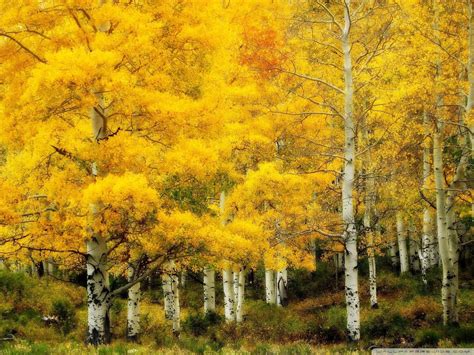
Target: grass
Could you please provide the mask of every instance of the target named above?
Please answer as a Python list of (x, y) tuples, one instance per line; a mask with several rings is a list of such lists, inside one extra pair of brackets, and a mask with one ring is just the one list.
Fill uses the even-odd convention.
[[(298, 284), (298, 297), (294, 295), (288, 307), (283, 308), (270, 305), (259, 299), (247, 299), (244, 323), (238, 324), (228, 324), (223, 321), (221, 298), (218, 298), (217, 313), (203, 317), (200, 302), (202, 285), (189, 280), (182, 294), (182, 320), (183, 330), (179, 339), (172, 335), (170, 325), (164, 320), (163, 307), (159, 290), (147, 291), (141, 306), (143, 335), (139, 344), (125, 342), (126, 316), (126, 299), (117, 298), (111, 310), (111, 319), (113, 326), (113, 341), (111, 345), (94, 348), (85, 346), (83, 342), (86, 332), (87, 313), (84, 300), (85, 294), (84, 289), (69, 283), (64, 283), (51, 279), (33, 279), (23, 274), (0, 271), (0, 290), (3, 294), (3, 300), (0, 304), (0, 337), (14, 336), (15, 340), (0, 342), (0, 354), (148, 354), (152, 352), (160, 353), (273, 354), (352, 353), (366, 353), (371, 347), (474, 347), (474, 291), (471, 287), (460, 291), (460, 313), (462, 326), (457, 328), (446, 328), (441, 325), (442, 312), (439, 294), (423, 287), (421, 281), (411, 276), (400, 277), (388, 271), (380, 272), (378, 281), (379, 291), (379, 309), (370, 309), (368, 303), (368, 285), (363, 273), (360, 280), (362, 341), (356, 346), (346, 343), (344, 294), (342, 286), (322, 287), (318, 278), (330, 283), (330, 269), (322, 267), (314, 274), (298, 271), (289, 275), (294, 285)], [(60, 324), (46, 325), (41, 317), (50, 314), (57, 314), (64, 321)], [(261, 283), (248, 287), (248, 294), (261, 298), (259, 290)]]

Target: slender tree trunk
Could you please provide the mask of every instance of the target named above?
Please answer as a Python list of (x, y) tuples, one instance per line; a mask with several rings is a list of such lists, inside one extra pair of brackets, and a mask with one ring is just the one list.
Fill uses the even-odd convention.
[[(234, 282), (232, 269), (229, 267), (222, 271), (223, 280), (224, 302), (224, 312), (226, 321), (229, 322), (235, 321), (235, 305)], [(223, 190), (220, 195), (220, 201), (221, 225), (224, 226), (226, 225), (226, 220), (224, 216), (226, 195)]]
[(181, 330), (180, 317), (180, 309), (179, 286), (179, 279), (178, 274), (176, 268), (174, 268), (174, 271), (171, 276), (171, 284), (173, 296), (173, 316), (172, 321), (173, 333), (175, 336), (179, 336)]
[(288, 303), (288, 298), (287, 277), (287, 269), (285, 268), (280, 271), (277, 272), (276, 277), (276, 301), (278, 306), (286, 306)]
[(173, 304), (174, 300), (173, 294), (171, 274), (171, 266), (170, 262), (163, 263), (163, 271), (161, 276), (162, 278), (162, 285), (164, 305), (165, 317), (168, 321), (173, 319), (173, 314), (174, 308)]
[(373, 224), (373, 217), (375, 206), (375, 182), (371, 167), (371, 153), (367, 119), (363, 124), (362, 133), (362, 137), (365, 145), (366, 153), (363, 157), (364, 158), (363, 165), (364, 172), (366, 176), (365, 181), (365, 208), (363, 221), (365, 233), (367, 238), (368, 252), (369, 280), (369, 288), (371, 308), (378, 308), (377, 295), (377, 287), (376, 264), (374, 242), (375, 227)]
[(180, 284), (181, 282), (181, 287), (184, 288), (186, 283), (186, 273), (187, 272), (183, 271), (181, 273)]
[(225, 318), (227, 322), (235, 321), (235, 308), (234, 303), (235, 299), (233, 283), (233, 273), (231, 269), (224, 269), (223, 272), (223, 279), (224, 301), (224, 308)]
[(237, 306), (238, 295), (239, 289), (239, 276), (240, 270), (236, 271), (233, 271), (232, 279), (233, 284), (234, 302), (234, 308), (238, 307)]
[(407, 244), (406, 237), (406, 233), (403, 218), (400, 212), (396, 216), (397, 228), (397, 232), (398, 246), (400, 258), (400, 270), (401, 274), (407, 273), (409, 270), (409, 262)]
[(345, 0), (344, 13), (344, 26), (341, 37), (342, 41), (342, 50), (344, 58), (344, 131), (345, 135), (344, 154), (344, 166), (342, 188), (342, 214), (344, 226), (345, 260), (345, 288), (347, 315), (347, 330), (348, 338), (352, 341), (358, 341), (360, 338), (360, 305), (358, 287), (358, 267), (357, 234), (353, 204), (353, 188), (355, 173), (355, 128), (353, 116), (353, 107), (354, 95), (352, 67), (350, 29), (351, 27), (350, 0)]
[(206, 268), (204, 271), (204, 313), (211, 312), (215, 312), (215, 271), (210, 268)]
[(415, 239), (415, 229), (413, 224), (410, 220), (409, 227), (408, 243), (409, 257), (409, 261), (410, 269), (412, 272), (416, 272), (420, 270), (419, 256), (418, 249), (418, 244)]
[(171, 261), (164, 263), (163, 268), (162, 278), (162, 282), (164, 301), (165, 318), (172, 323), (173, 332), (175, 335), (179, 335), (180, 327), (180, 316), (179, 295), (179, 291), (178, 287), (179, 283), (178, 272), (175, 265), (174, 261)]
[(442, 281), (442, 292), (443, 318), (444, 324), (448, 324), (452, 316), (451, 285), (451, 281), (454, 277), (452, 269), (451, 262), (449, 255), (449, 247), (446, 208), (446, 197), (443, 172), (444, 171), (442, 155), (443, 149), (443, 139), (440, 132), (436, 131), (433, 138), (433, 160), (436, 191), (437, 221), (439, 253), (442, 265), (443, 272)]
[(245, 295), (245, 272), (243, 269), (238, 273), (237, 288), (236, 309), (236, 322), (239, 323), (243, 321), (243, 314)]
[[(137, 340), (140, 332), (140, 308), (141, 294), (140, 283), (137, 283), (128, 289), (128, 297), (127, 320), (127, 338), (135, 341)], [(130, 283), (133, 278), (134, 272), (133, 268), (129, 268), (128, 273), (128, 279)]]
[(266, 298), (266, 302), (270, 304), (275, 304), (276, 302), (276, 295), (275, 291), (276, 291), (275, 279), (275, 275), (274, 271), (270, 269), (266, 269), (265, 272), (265, 286)]
[(110, 291), (107, 264), (107, 248), (105, 238), (98, 236), (93, 236), (87, 243), (87, 287), (88, 319), (88, 343), (95, 345), (99, 345), (104, 343), (108, 343), (110, 339), (110, 328), (109, 317), (110, 299), (109, 295)]
[[(88, 343), (97, 345), (109, 342), (110, 338), (110, 325), (109, 310), (111, 301), (109, 295), (110, 291), (108, 270), (107, 263), (108, 250), (105, 237), (93, 232), (93, 225), (90, 229), (91, 237), (86, 243), (87, 257), (87, 291), (88, 313)], [(93, 137), (96, 141), (105, 138), (107, 134), (107, 125), (102, 94), (96, 94), (98, 105), (90, 110), (90, 116), (91, 120)], [(92, 165), (92, 176), (98, 176), (98, 168), (95, 162)], [(92, 204), (90, 207), (92, 215), (97, 215), (98, 206)], [(48, 272), (51, 272), (48, 267)]]
[[(398, 233), (395, 233), (394, 240), (390, 243), (389, 252), (393, 268), (398, 271), (399, 267), (400, 261), (398, 246)], [(392, 228), (390, 229), (391, 233), (391, 237), (394, 233)]]

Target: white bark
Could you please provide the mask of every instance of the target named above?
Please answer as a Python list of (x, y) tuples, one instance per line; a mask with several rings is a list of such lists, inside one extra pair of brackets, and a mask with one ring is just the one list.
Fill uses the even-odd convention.
[(209, 267), (204, 270), (203, 288), (204, 286), (204, 313), (211, 312), (215, 312), (215, 271)]
[(245, 296), (245, 272), (243, 269), (238, 273), (237, 286), (236, 308), (236, 322), (238, 323), (242, 322), (243, 318), (244, 301), (245, 299), (244, 294)]
[[(398, 238), (397, 238), (390, 243), (389, 252), (391, 260), (392, 266), (395, 268), (393, 269), (398, 269), (399, 267), (399, 261), (400, 261), (399, 257), (398, 242)], [(392, 232), (393, 234), (393, 230), (391, 230)]]
[(166, 319), (171, 320), (173, 317), (173, 303), (174, 301), (171, 277), (165, 270), (162, 275), (162, 284), (163, 294), (165, 317)]
[[(140, 307), (141, 295), (140, 284), (139, 282), (134, 285), (128, 289), (127, 319), (127, 337), (130, 339), (137, 339), (140, 332)], [(132, 281), (133, 276), (134, 272), (133, 268), (129, 268), (128, 273), (128, 278), (129, 282)]]
[(374, 239), (375, 227), (373, 224), (373, 217), (375, 206), (375, 180), (371, 168), (371, 153), (368, 129), (368, 124), (364, 121), (362, 130), (363, 140), (367, 151), (363, 158), (364, 158), (363, 165), (364, 172), (366, 176), (365, 185), (365, 208), (363, 221), (367, 242), (368, 250), (369, 282), (370, 303), (372, 308), (378, 308), (377, 293), (376, 260), (375, 256)]
[(360, 305), (358, 287), (358, 266), (357, 235), (353, 204), (353, 187), (355, 175), (355, 128), (353, 116), (353, 107), (354, 95), (351, 50), (352, 45), (350, 37), (351, 19), (350, 9), (351, 5), (351, 0), (345, 0), (344, 13), (344, 26), (341, 37), (344, 60), (344, 129), (345, 136), (344, 153), (344, 166), (342, 188), (342, 216), (344, 225), (345, 261), (345, 290), (347, 314), (347, 333), (350, 340), (357, 341), (360, 339)]
[(173, 334), (179, 334), (180, 328), (180, 316), (179, 293), (179, 289), (178, 287), (179, 283), (178, 272), (175, 265), (174, 261), (170, 261), (163, 264), (162, 284), (163, 290), (164, 302), (165, 318), (172, 322)]
[(403, 217), (399, 211), (396, 216), (398, 246), (400, 259), (400, 269), (401, 275), (409, 271), (409, 261), (407, 245), (406, 236), (406, 232), (404, 224)]
[(98, 236), (93, 236), (87, 243), (87, 292), (88, 314), (88, 343), (98, 345), (108, 342), (110, 328), (109, 319), (109, 313), (110, 302), (109, 295), (110, 291), (107, 267), (107, 248), (105, 238)]
[(265, 284), (266, 302), (270, 304), (275, 304), (276, 302), (276, 295), (275, 290), (276, 292), (275, 278), (275, 274), (273, 270), (267, 269), (265, 271)]
[(443, 150), (442, 135), (438, 130), (434, 135), (433, 140), (433, 157), (434, 173), (436, 189), (437, 223), (438, 237), (439, 253), (442, 265), (443, 272), (442, 281), (442, 293), (443, 315), (443, 320), (444, 324), (448, 324), (452, 314), (451, 289), (451, 280), (454, 276), (452, 270), (451, 261), (449, 255), (448, 232), (446, 210), (446, 197), (443, 171), (444, 171), (442, 155)]
[(287, 283), (287, 270), (285, 267), (285, 269), (278, 271), (276, 275), (276, 301), (278, 306), (285, 306), (287, 303), (288, 294)]
[(171, 275), (173, 298), (173, 316), (172, 321), (173, 333), (178, 336), (181, 330), (180, 317), (180, 309), (179, 286), (179, 279), (178, 274), (176, 269), (174, 269), (174, 273)]
[(224, 301), (224, 308), (225, 318), (227, 322), (235, 321), (235, 306), (234, 304), (235, 300), (233, 284), (233, 274), (231, 269), (226, 269), (222, 271), (223, 279)]
[[(109, 295), (110, 291), (107, 267), (107, 260), (108, 250), (106, 240), (103, 236), (91, 232), (91, 238), (86, 242), (87, 256), (87, 291), (88, 313), (88, 343), (98, 345), (109, 341), (110, 335), (110, 322), (109, 315), (110, 299)], [(103, 99), (102, 94), (96, 94), (98, 106), (90, 110), (93, 138), (97, 140), (106, 137), (107, 131)], [(94, 161), (92, 165), (92, 172), (93, 176), (98, 176), (98, 168)], [(91, 205), (90, 208), (93, 215), (97, 214), (98, 205)]]
[(238, 296), (239, 288), (239, 275), (240, 271), (233, 271), (233, 278), (232, 280), (233, 284), (234, 302), (234, 307), (236, 308)]
[(418, 249), (418, 244), (416, 240), (415, 239), (415, 229), (412, 222), (410, 222), (409, 227), (408, 245), (410, 269), (415, 272), (420, 270), (419, 256)]

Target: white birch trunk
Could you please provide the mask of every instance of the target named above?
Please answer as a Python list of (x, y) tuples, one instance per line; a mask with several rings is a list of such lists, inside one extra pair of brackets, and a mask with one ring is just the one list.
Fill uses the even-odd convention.
[(179, 336), (180, 330), (181, 332), (180, 315), (180, 309), (179, 286), (179, 279), (178, 274), (176, 269), (174, 267), (174, 271), (171, 277), (171, 281), (173, 297), (173, 316), (172, 320), (173, 334), (175, 334), (175, 336)]
[(399, 211), (396, 216), (397, 232), (398, 245), (400, 260), (400, 270), (401, 274), (407, 273), (409, 270), (409, 260), (408, 251), (407, 247), (406, 234), (403, 218)]
[(109, 341), (109, 333), (110, 329), (109, 318), (109, 311), (110, 303), (109, 294), (110, 292), (107, 265), (107, 248), (105, 238), (98, 236), (93, 236), (87, 243), (87, 293), (88, 315), (88, 343), (98, 345), (105, 343)]
[(275, 294), (276, 289), (275, 280), (275, 274), (273, 270), (267, 269), (265, 271), (265, 284), (266, 302), (269, 304), (275, 304), (276, 302), (276, 292)]
[[(423, 224), (422, 247), (421, 253), (422, 273), (423, 282), (427, 285), (426, 274), (429, 269), (437, 264), (437, 259), (436, 240), (433, 231), (433, 222), (432, 215), (426, 203), (423, 210)], [(425, 129), (425, 139), (423, 151), (423, 188), (426, 192), (429, 188), (429, 179), (432, 174), (432, 170), (430, 162), (431, 150), (431, 143), (429, 126), (428, 115), (424, 111), (423, 122)]]
[[(87, 257), (87, 292), (88, 314), (88, 337), (87, 342), (91, 344), (97, 345), (109, 342), (110, 338), (110, 322), (109, 315), (110, 299), (109, 295), (110, 291), (107, 263), (108, 250), (106, 240), (103, 236), (94, 233), (91, 227), (91, 237), (86, 243)], [(96, 94), (98, 106), (90, 109), (90, 116), (92, 127), (92, 131), (94, 140), (98, 140), (106, 137), (107, 133), (107, 124), (105, 117), (104, 104), (102, 94)], [(92, 175), (97, 176), (99, 171), (95, 162), (92, 165)], [(90, 210), (93, 215), (97, 214), (98, 205), (91, 205)]]
[[(137, 340), (138, 336), (140, 332), (140, 307), (141, 295), (140, 284), (139, 282), (134, 285), (128, 289), (127, 319), (127, 338), (133, 340)], [(134, 272), (133, 268), (129, 268), (128, 273), (128, 278), (129, 282), (132, 281), (133, 276)]]
[(371, 153), (369, 135), (367, 126), (368, 126), (367, 122), (364, 122), (362, 132), (364, 144), (367, 151), (364, 157), (363, 166), (366, 177), (365, 184), (365, 208), (363, 221), (365, 233), (367, 238), (369, 275), (369, 286), (370, 302), (371, 308), (378, 308), (377, 293), (376, 259), (375, 258), (374, 239), (375, 227), (373, 224), (373, 217), (375, 206), (375, 183), (372, 171), (371, 170)]
[(165, 318), (172, 323), (173, 334), (179, 335), (180, 329), (180, 316), (179, 293), (179, 281), (178, 272), (175, 265), (174, 261), (168, 261), (163, 266), (162, 283), (164, 300)]
[(345, 135), (344, 154), (344, 166), (342, 188), (342, 216), (344, 225), (345, 261), (345, 290), (347, 314), (347, 333), (350, 340), (357, 341), (360, 339), (360, 305), (358, 287), (358, 266), (357, 235), (353, 204), (353, 187), (355, 175), (355, 127), (353, 117), (353, 107), (354, 95), (352, 67), (350, 29), (351, 27), (350, 0), (345, 0), (344, 13), (344, 26), (341, 37), (344, 60), (344, 131)]
[(234, 302), (234, 307), (236, 310), (238, 297), (239, 287), (239, 275), (240, 271), (233, 271), (233, 284)]
[(442, 156), (443, 149), (442, 136), (438, 130), (434, 135), (433, 140), (433, 157), (434, 173), (436, 189), (437, 223), (438, 237), (439, 253), (442, 265), (443, 272), (442, 281), (442, 293), (443, 315), (443, 321), (445, 325), (448, 324), (452, 316), (451, 287), (451, 281), (454, 276), (452, 270), (449, 252), (448, 232), (446, 210), (446, 197), (443, 172), (444, 170)]
[(432, 224), (431, 215), (429, 209), (424, 207), (423, 216), (423, 227), (422, 244), (420, 252), (421, 270), (423, 283), (427, 286), (427, 273), (429, 268), (433, 266), (433, 258), (434, 260), (433, 251)]
[(215, 271), (209, 267), (204, 270), (203, 288), (204, 286), (204, 313), (211, 312), (215, 312)]
[(235, 321), (235, 309), (234, 302), (235, 300), (233, 282), (233, 273), (231, 269), (226, 269), (222, 271), (223, 279), (224, 303), (224, 312), (226, 321), (229, 322)]
[(245, 272), (243, 269), (238, 273), (237, 288), (236, 310), (236, 322), (239, 323), (243, 321), (243, 314), (245, 295)]
[(395, 240), (390, 243), (389, 251), (392, 265), (394, 269), (398, 270), (399, 266), (399, 262), (400, 260), (399, 256), (398, 243), (398, 238), (395, 239)]
[(282, 270), (277, 272), (276, 277), (276, 297), (277, 305), (280, 306), (286, 306), (287, 304), (288, 293), (287, 290), (287, 270), (286, 268)]
[(170, 273), (171, 273), (171, 268), (168, 262), (163, 266), (162, 280), (163, 298), (164, 302), (164, 306), (165, 318), (168, 320), (172, 320), (174, 315), (174, 299), (172, 285), (172, 281)]
[(410, 221), (409, 228), (408, 248), (409, 252), (409, 259), (410, 269), (414, 272), (415, 272), (420, 270), (419, 258), (418, 247), (417, 243), (415, 239), (415, 230), (413, 225)]

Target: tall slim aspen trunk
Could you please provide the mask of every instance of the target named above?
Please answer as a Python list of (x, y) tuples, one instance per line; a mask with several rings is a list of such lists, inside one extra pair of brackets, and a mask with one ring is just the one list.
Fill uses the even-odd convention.
[(407, 244), (406, 236), (406, 232), (403, 217), (399, 211), (396, 216), (398, 246), (400, 259), (400, 270), (401, 274), (407, 273), (409, 270), (409, 260)]
[(164, 301), (165, 318), (172, 323), (172, 327), (174, 335), (179, 335), (180, 329), (180, 316), (179, 293), (179, 281), (178, 272), (175, 265), (174, 261), (167, 261), (163, 266), (162, 282)]
[(288, 302), (288, 298), (287, 277), (287, 269), (285, 268), (276, 273), (276, 301), (278, 306), (286, 306)]
[[(235, 304), (234, 283), (233, 270), (229, 267), (228, 267), (222, 271), (223, 280), (224, 302), (224, 312), (226, 321), (229, 322), (235, 321)], [(219, 204), (221, 216), (221, 225), (224, 226), (226, 225), (225, 215), (224, 217), (226, 195), (223, 190), (220, 195), (220, 202)]]
[(442, 265), (443, 272), (442, 279), (442, 293), (443, 315), (443, 321), (445, 325), (449, 323), (453, 312), (451, 298), (451, 281), (454, 277), (451, 262), (449, 255), (449, 247), (446, 208), (446, 197), (444, 181), (442, 151), (443, 153), (443, 138), (440, 132), (438, 130), (434, 133), (433, 140), (433, 158), (434, 172), (436, 191), (437, 222), (439, 253)]
[[(90, 230), (91, 237), (87, 240), (86, 245), (87, 254), (86, 258), (87, 268), (87, 293), (88, 315), (88, 335), (87, 342), (91, 344), (97, 345), (109, 342), (110, 338), (110, 320), (109, 315), (110, 299), (109, 295), (110, 291), (108, 270), (107, 263), (108, 249), (105, 237), (93, 232), (93, 225)], [(98, 105), (90, 110), (90, 118), (92, 126), (93, 137), (95, 141), (105, 138), (107, 134), (107, 125), (102, 94), (96, 94)], [(95, 162), (92, 165), (92, 172), (93, 176), (98, 176), (98, 168)], [(99, 206), (91, 205), (90, 208), (92, 214), (96, 216)]]
[[(107, 243), (105, 237), (93, 231), (93, 225), (89, 231), (90, 237), (86, 243), (87, 296), (88, 314), (88, 333), (87, 342), (90, 344), (98, 345), (110, 342), (110, 324), (109, 309), (111, 305), (109, 278), (107, 263), (108, 251)], [(103, 94), (97, 88), (93, 88), (97, 102), (96, 106), (91, 108), (89, 113), (92, 129), (92, 136), (94, 143), (107, 137), (107, 123), (104, 100)], [(97, 177), (100, 169), (94, 161), (91, 168), (93, 177)], [(103, 32), (107, 31), (108, 23), (105, 22), (98, 25), (98, 31)], [(91, 204), (90, 208), (92, 215), (96, 215), (98, 210), (99, 206)], [(98, 0), (98, 6), (104, 5), (105, 0)], [(106, 172), (101, 172), (102, 175)]]
[[(134, 285), (128, 289), (127, 319), (127, 338), (136, 341), (140, 332), (140, 309), (141, 293), (140, 284), (139, 282)], [(128, 273), (128, 279), (130, 283), (133, 279), (134, 272), (133, 268), (129, 268)]]
[[(433, 231), (433, 221), (431, 212), (428, 205), (425, 203), (423, 211), (423, 229), (421, 253), (420, 258), (421, 262), (422, 276), (423, 282), (427, 285), (427, 272), (429, 269), (437, 264), (437, 259), (436, 240)], [(426, 192), (429, 187), (429, 179), (432, 174), (431, 163), (430, 165), (431, 148), (431, 142), (428, 118), (426, 111), (424, 111), (423, 122), (425, 129), (425, 139), (423, 151), (423, 188)]]
[(351, 49), (352, 44), (350, 39), (351, 19), (350, 9), (351, 5), (351, 0), (345, 0), (344, 13), (344, 25), (341, 38), (342, 42), (342, 50), (344, 58), (344, 131), (345, 135), (344, 154), (344, 166), (342, 186), (342, 216), (344, 225), (345, 263), (345, 290), (347, 314), (347, 332), (348, 336), (351, 341), (358, 341), (360, 338), (360, 305), (358, 287), (358, 266), (357, 235), (353, 204), (353, 188), (355, 173), (355, 128), (353, 116), (354, 87), (353, 83)]
[(373, 217), (375, 206), (375, 180), (371, 168), (371, 152), (367, 120), (363, 123), (362, 136), (366, 151), (366, 153), (363, 157), (363, 167), (365, 176), (365, 208), (363, 221), (365, 233), (367, 238), (369, 274), (369, 284), (370, 302), (371, 308), (378, 308), (377, 293), (376, 261), (375, 256), (374, 239), (375, 227), (373, 224)]
[(419, 249), (418, 244), (415, 238), (416, 231), (412, 221), (410, 221), (409, 224), (408, 245), (409, 257), (409, 261), (410, 269), (412, 272), (416, 272), (420, 270), (419, 256), (418, 249)]
[(171, 272), (169, 263), (165, 263), (163, 269), (162, 278), (162, 282), (163, 296), (164, 304), (165, 318), (168, 320), (172, 320), (174, 315), (173, 316), (174, 307), (173, 302), (174, 304), (174, 299), (172, 285), (172, 281), (170, 273)]
[(270, 304), (275, 304), (276, 302), (276, 290), (275, 279), (275, 275), (274, 271), (270, 269), (266, 269), (265, 272), (265, 288), (266, 302)]
[(234, 306), (235, 299), (233, 283), (233, 273), (231, 269), (224, 269), (222, 273), (223, 277), (224, 304), (224, 312), (226, 321), (229, 322), (235, 321), (235, 304)]
[(398, 235), (396, 230), (391, 224), (389, 227), (389, 235), (392, 240), (389, 245), (389, 247), (388, 251), (390, 256), (391, 262), (393, 269), (398, 271), (399, 269), (399, 265), (400, 257), (399, 259), (398, 240)]
[(171, 276), (171, 284), (173, 296), (173, 314), (172, 323), (173, 333), (175, 336), (179, 336), (181, 330), (180, 317), (180, 307), (179, 286), (180, 280), (177, 272), (175, 268), (174, 272), (175, 271)]
[(88, 314), (88, 344), (98, 345), (109, 342), (110, 338), (110, 321), (109, 316), (110, 300), (109, 296), (110, 290), (107, 265), (107, 248), (105, 238), (98, 236), (93, 236), (87, 243), (87, 292)]
[(206, 268), (204, 271), (203, 285), (204, 289), (204, 313), (211, 312), (215, 312), (215, 271), (211, 268)]
[(237, 303), (239, 288), (239, 276), (240, 270), (236, 271), (233, 271), (233, 283), (234, 301), (234, 307), (236, 307)]
[(236, 322), (239, 323), (243, 321), (245, 294), (245, 272), (243, 269), (238, 272), (237, 287), (236, 308)]

